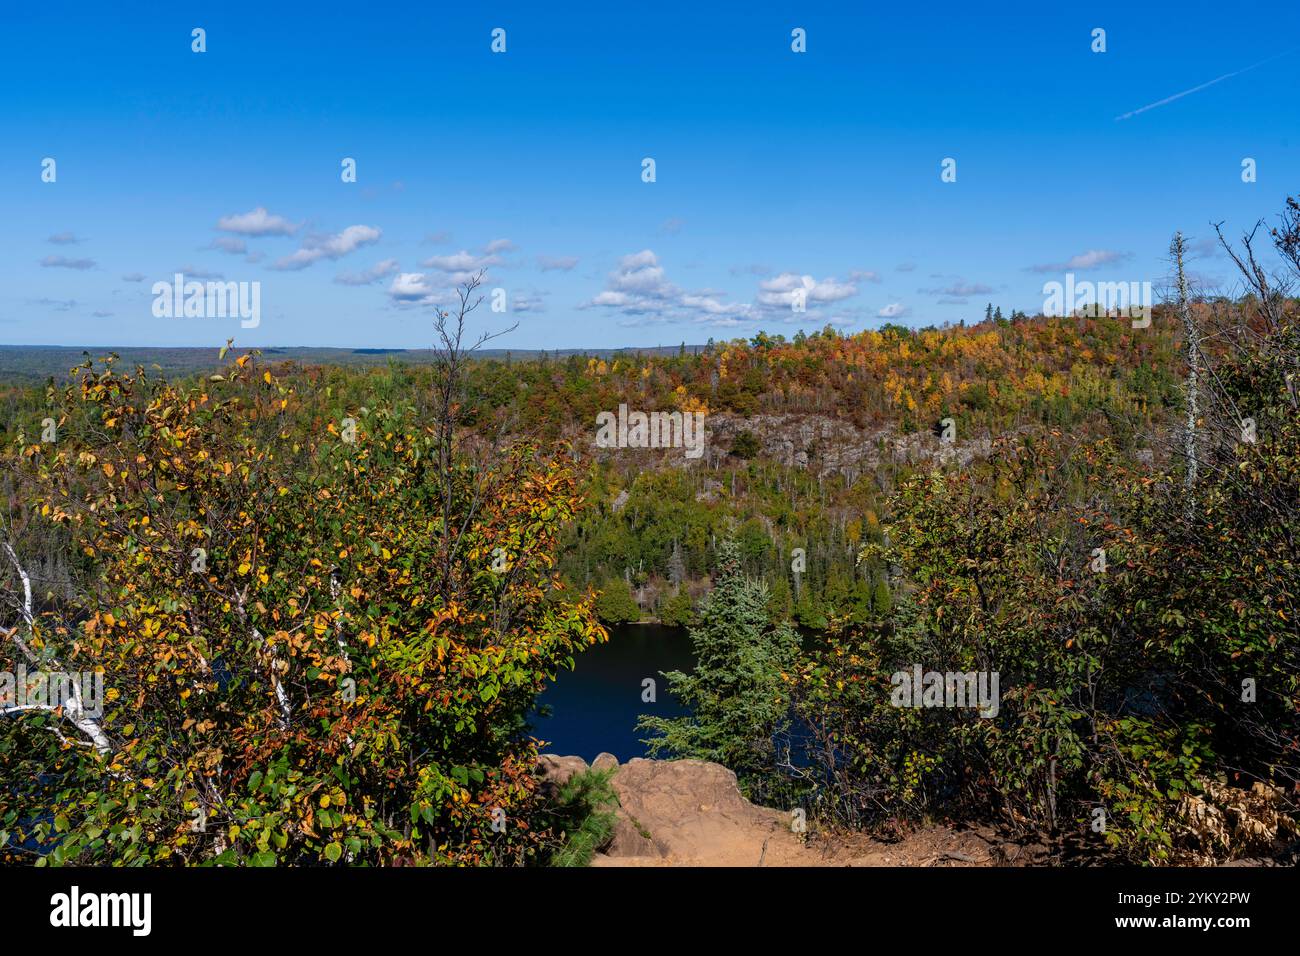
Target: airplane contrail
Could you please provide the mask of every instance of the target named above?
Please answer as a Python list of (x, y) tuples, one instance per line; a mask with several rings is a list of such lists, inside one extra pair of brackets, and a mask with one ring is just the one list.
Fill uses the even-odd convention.
[(1293, 48), (1241, 69), (1228, 73), (1189, 89), (1116, 117), (1116, 121), (1122, 121), (1147, 111), (1170, 103), (1223, 81), (1254, 69), (1281, 57), (1289, 54), (1300, 48)]

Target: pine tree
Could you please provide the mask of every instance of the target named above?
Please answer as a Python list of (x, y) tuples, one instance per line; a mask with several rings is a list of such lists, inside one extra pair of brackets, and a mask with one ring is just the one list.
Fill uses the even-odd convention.
[(637, 727), (657, 735), (646, 741), (651, 757), (662, 753), (717, 762), (735, 771), (742, 780), (772, 769), (775, 756), (773, 737), (787, 729), (789, 704), (782, 673), (792, 666), (798, 647), (798, 636), (788, 623), (769, 623), (767, 586), (742, 574), (738, 545), (728, 538), (719, 545), (716, 579), (712, 590), (698, 608), (697, 622), (689, 629), (698, 662), (690, 675), (677, 671), (666, 673), (670, 692), (691, 709), (691, 716), (678, 718), (642, 716)]
[(873, 609), (878, 616), (888, 615), (892, 606), (892, 600), (889, 586), (886, 576), (882, 573), (876, 577), (873, 600)]
[(677, 589), (684, 582), (686, 575), (686, 568), (679, 542), (674, 540), (673, 547), (667, 566), (667, 572), (670, 583)]

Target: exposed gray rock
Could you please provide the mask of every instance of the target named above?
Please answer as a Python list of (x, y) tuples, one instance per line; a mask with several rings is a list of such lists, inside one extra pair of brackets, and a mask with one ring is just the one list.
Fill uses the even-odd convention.
[(820, 478), (841, 476), (850, 483), (862, 475), (872, 472), (883, 462), (953, 464), (963, 467), (990, 452), (991, 442), (987, 437), (959, 438), (954, 442), (944, 443), (928, 430), (897, 436), (893, 423), (859, 430), (852, 422), (821, 415), (768, 414), (743, 417), (720, 412), (706, 418), (706, 433), (710, 446), (715, 440), (729, 446), (740, 431), (749, 431), (759, 443), (760, 454), (785, 466), (811, 470)]

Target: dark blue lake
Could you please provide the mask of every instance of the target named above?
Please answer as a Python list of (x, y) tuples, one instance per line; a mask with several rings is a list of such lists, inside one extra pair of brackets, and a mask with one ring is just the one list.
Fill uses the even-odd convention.
[[(575, 671), (562, 671), (557, 678), (538, 698), (538, 708), (550, 708), (551, 716), (533, 715), (533, 735), (546, 742), (540, 751), (581, 757), (589, 762), (601, 751), (612, 753), (622, 762), (647, 755), (635, 725), (640, 715), (681, 716), (688, 712), (667, 690), (667, 683), (659, 672), (677, 670), (689, 673), (695, 664), (691, 644), (686, 630), (649, 624), (611, 626), (609, 642), (588, 649), (577, 657)], [(642, 701), (644, 679), (656, 680), (656, 703)]]

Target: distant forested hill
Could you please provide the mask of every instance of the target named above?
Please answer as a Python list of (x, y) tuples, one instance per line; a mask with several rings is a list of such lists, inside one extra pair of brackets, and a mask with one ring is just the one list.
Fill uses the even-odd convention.
[[(218, 343), (211, 347), (21, 346), (0, 345), (0, 383), (44, 381), (52, 376), (59, 380), (67, 375), (69, 369), (83, 360), (83, 352), (98, 357), (116, 352), (124, 366), (155, 368), (170, 376), (215, 371), (221, 364)], [(422, 365), (432, 360), (428, 349), (400, 349), (296, 347), (268, 347), (261, 350), (268, 359), (289, 360), (306, 365), (381, 366), (393, 360)], [(539, 350), (485, 350), (479, 354), (484, 358), (518, 358), (522, 360), (539, 357)], [(562, 357), (577, 353), (607, 357), (616, 354), (616, 350), (560, 350), (547, 350), (552, 357)], [(646, 354), (678, 350), (675, 346), (670, 349), (641, 349), (636, 351)]]

